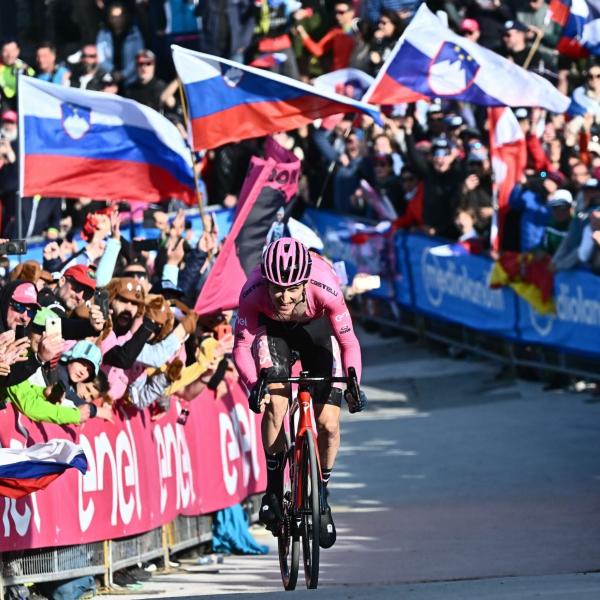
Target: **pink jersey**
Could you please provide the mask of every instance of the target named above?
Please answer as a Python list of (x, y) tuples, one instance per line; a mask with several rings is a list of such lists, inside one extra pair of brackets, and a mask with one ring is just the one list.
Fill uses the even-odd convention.
[[(351, 318), (335, 272), (326, 261), (312, 253), (312, 265), (310, 278), (306, 286), (306, 301), (307, 307), (303, 317), (297, 322), (307, 322), (327, 315), (334, 335), (340, 348), (343, 368), (346, 374), (349, 367), (354, 367), (360, 383), (361, 369), (361, 357), (360, 346), (355, 334)], [(265, 334), (265, 326), (259, 323), (259, 315), (263, 314), (270, 319), (277, 320), (276, 312), (268, 293), (268, 282), (263, 278), (259, 266), (250, 275), (240, 294), (239, 306), (235, 329), (235, 343), (233, 351), (233, 358), (242, 381), (250, 390), (259, 378), (252, 350), (253, 344), (256, 338)]]

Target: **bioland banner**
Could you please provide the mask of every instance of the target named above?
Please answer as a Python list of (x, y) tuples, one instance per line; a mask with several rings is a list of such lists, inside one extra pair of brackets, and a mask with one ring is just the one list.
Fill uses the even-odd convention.
[(81, 444), (88, 461), (88, 470), (85, 476), (71, 469), (44, 490), (18, 500), (1, 498), (0, 552), (15, 550), (79, 544), (139, 534), (171, 521), (178, 515), (192, 516), (209, 513), (235, 504), (265, 489), (266, 477), (260, 433), (260, 417), (249, 411), (246, 394), (232, 377), (218, 394), (207, 390), (187, 405), (190, 414), (184, 426), (176, 422), (181, 408), (177, 399), (173, 397), (169, 413), (153, 422), (147, 410), (127, 412), (121, 408), (116, 411), (114, 424), (95, 418), (78, 427), (35, 423), (15, 411), (10, 404), (0, 412), (0, 444), (4, 447), (18, 448), (55, 438), (65, 438)]
[[(351, 241), (361, 226), (358, 219), (310, 209), (303, 216), (304, 222), (312, 226), (324, 242), (326, 255), (332, 260), (344, 260), (350, 277), (359, 271), (380, 275), (383, 287), (372, 294), (396, 302), (401, 307), (522, 343), (543, 344), (571, 354), (600, 356), (600, 289), (598, 277), (583, 269), (555, 274), (554, 289), (556, 316), (542, 316), (509, 288), (493, 289), (489, 288), (489, 278), (493, 263), (489, 258), (466, 253), (458, 247), (440, 239), (399, 231), (392, 235), (373, 236), (358, 246)], [(390, 261), (390, 248), (393, 244), (395, 259)]]

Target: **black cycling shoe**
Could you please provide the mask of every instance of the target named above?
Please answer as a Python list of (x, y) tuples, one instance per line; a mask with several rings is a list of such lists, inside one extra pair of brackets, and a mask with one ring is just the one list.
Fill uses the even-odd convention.
[(275, 535), (279, 524), (282, 518), (282, 515), (279, 500), (275, 493), (269, 492), (263, 495), (259, 512), (259, 521), (269, 530)]
[(321, 514), (319, 541), (319, 546), (325, 549), (332, 547), (336, 540), (336, 529), (332, 517), (330, 508), (326, 503), (326, 508)]

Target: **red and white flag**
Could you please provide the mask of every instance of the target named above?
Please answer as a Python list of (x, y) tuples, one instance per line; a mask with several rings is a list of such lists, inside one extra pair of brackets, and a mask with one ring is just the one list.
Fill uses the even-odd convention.
[(508, 203), (510, 195), (514, 187), (520, 180), (526, 167), (527, 155), (525, 137), (517, 119), (510, 107), (496, 107), (488, 109), (490, 138), (490, 150), (494, 180), (495, 211), (490, 240), (492, 249), (498, 250), (503, 232), (504, 219), (508, 210)]

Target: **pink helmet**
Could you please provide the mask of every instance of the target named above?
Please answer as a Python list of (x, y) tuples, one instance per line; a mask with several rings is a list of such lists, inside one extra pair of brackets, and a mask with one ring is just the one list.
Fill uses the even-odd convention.
[(309, 280), (312, 262), (308, 249), (301, 243), (293, 238), (283, 237), (269, 244), (262, 255), (261, 270), (264, 277), (270, 282), (276, 285), (286, 287), (293, 286)]

